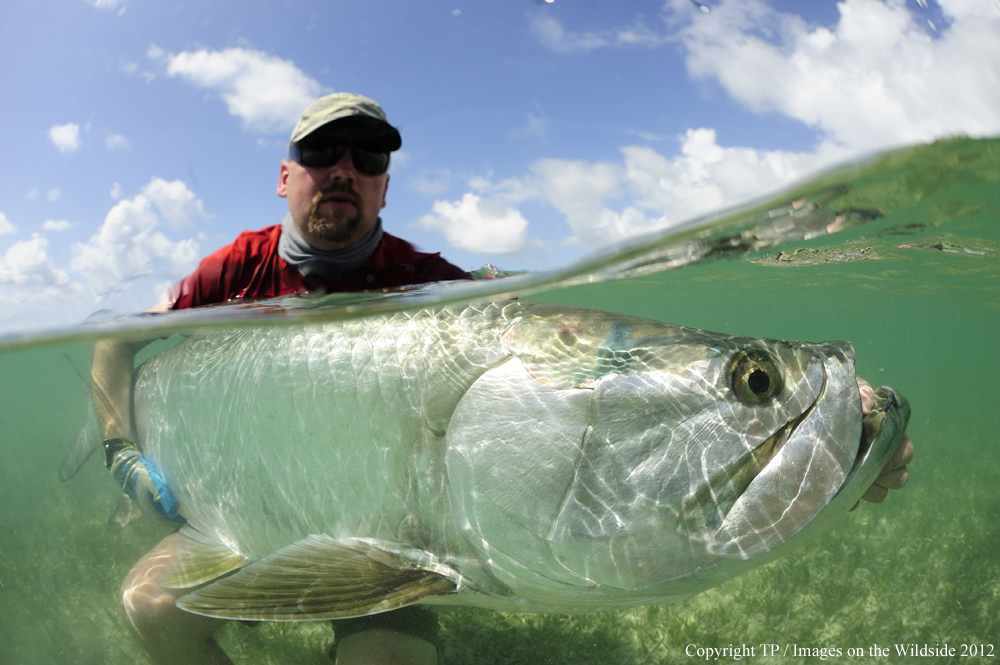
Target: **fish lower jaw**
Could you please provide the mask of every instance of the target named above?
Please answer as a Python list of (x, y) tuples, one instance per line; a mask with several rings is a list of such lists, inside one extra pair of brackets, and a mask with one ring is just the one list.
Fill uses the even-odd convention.
[(910, 415), (910, 408), (904, 397), (890, 388), (883, 386), (875, 390), (870, 413), (862, 418), (862, 429), (857, 456), (851, 469), (836, 498), (848, 492), (851, 487), (857, 483), (870, 483), (891, 457), (903, 434)]

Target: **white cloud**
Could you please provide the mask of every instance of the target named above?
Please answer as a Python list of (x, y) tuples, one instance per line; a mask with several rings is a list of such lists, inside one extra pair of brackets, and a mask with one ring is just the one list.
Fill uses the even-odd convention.
[(70, 229), (73, 225), (67, 220), (47, 220), (43, 222), (43, 229), (50, 231), (62, 231)]
[(991, 3), (983, 2), (979, 0), (938, 0), (938, 3), (941, 8), (944, 15), (953, 19), (977, 18), (997, 20), (1000, 15), (1000, 7), (995, 2)]
[(720, 0), (707, 12), (692, 11), (690, 0), (667, 0), (663, 36), (637, 21), (629, 28), (574, 32), (546, 15), (531, 16), (530, 27), (542, 44), (555, 52), (572, 53), (602, 48), (675, 43), (683, 47), (690, 76), (715, 80), (738, 102), (756, 113), (778, 113), (802, 122), (818, 131), (816, 148), (806, 152), (769, 151), (718, 145), (714, 129), (689, 129), (681, 139), (681, 153), (669, 158), (647, 146), (623, 146), (621, 162), (542, 159), (534, 163), (527, 174), (495, 183), (486, 177), (468, 184), (474, 193), (512, 208), (529, 199), (554, 208), (563, 215), (572, 233), (562, 242), (598, 245), (640, 232), (661, 228), (762, 194), (868, 150), (959, 134), (980, 136), (1000, 134), (1000, 14), (990, 4), (968, 0), (940, 0), (941, 9), (948, 21), (933, 32), (900, 0), (844, 0), (837, 5), (841, 18), (831, 27), (812, 27), (796, 15), (777, 12), (762, 0)]
[(181, 180), (170, 182), (154, 177), (141, 191), (140, 195), (152, 202), (156, 207), (160, 215), (176, 229), (192, 226), (199, 222), (207, 221), (212, 217), (203, 210), (203, 204), (186, 186)]
[(811, 26), (798, 15), (777, 11), (763, 0), (718, 0), (709, 11), (692, 11), (691, 0), (666, 0), (663, 34), (649, 28), (640, 18), (625, 28), (574, 31), (567, 29), (556, 19), (541, 13), (531, 14), (529, 27), (544, 46), (556, 52), (569, 53), (633, 45), (681, 44), (690, 76), (714, 80), (734, 99), (756, 113), (778, 113), (802, 122), (818, 131), (821, 141), (830, 141), (861, 151), (961, 134), (978, 137), (1000, 134), (1000, 4), (978, 0), (939, 0), (946, 24), (930, 27), (922, 13), (900, 0), (844, 0), (838, 3), (839, 19), (834, 26)]
[(659, 213), (665, 223), (677, 222), (726, 206), (748, 200), (804, 177), (843, 160), (851, 154), (849, 150), (824, 143), (816, 152), (763, 151), (744, 147), (722, 147), (717, 144), (715, 130), (703, 129), (688, 130), (683, 139), (681, 154), (669, 160), (647, 147), (636, 146), (623, 148), (626, 184), (632, 203), (639, 208)]
[[(1000, 133), (1000, 15), (985, 3), (962, 0), (942, 0), (940, 5), (952, 22), (933, 37), (904, 3), (873, 0), (845, 0), (837, 5), (841, 17), (833, 28), (808, 26), (800, 17), (775, 11), (759, 0), (723, 0), (709, 12), (682, 26), (678, 34), (687, 51), (686, 66), (693, 77), (714, 79), (736, 100), (758, 113), (776, 112), (798, 120), (819, 131), (824, 138), (855, 149), (874, 148), (959, 134), (982, 136)], [(690, 14), (686, 0), (669, 0), (677, 14)]]
[(73, 123), (68, 123), (64, 125), (55, 125), (50, 128), (49, 133), (49, 138), (59, 151), (65, 154), (76, 151), (80, 146), (79, 124)]
[[(136, 294), (131, 283), (141, 279), (148, 284), (149, 280), (160, 282), (166, 279), (175, 280), (187, 274), (197, 265), (199, 254), (198, 243), (190, 239), (174, 242), (159, 231), (160, 219), (156, 210), (164, 211), (160, 206), (164, 192), (170, 192), (165, 198), (182, 201), (178, 208), (165, 207), (171, 214), (184, 209), (186, 203), (194, 199), (200, 211), (200, 201), (196, 201), (184, 186), (182, 191), (173, 184), (155, 178), (141, 193), (132, 199), (122, 200), (110, 210), (98, 232), (85, 243), (75, 243), (72, 247), (71, 269), (82, 276), (91, 292), (100, 300), (116, 294), (124, 297), (136, 310), (143, 307), (133, 301), (137, 297), (152, 301), (153, 293)], [(162, 198), (158, 203), (151, 198)]]
[[(14, 243), (0, 255), (0, 330), (25, 330), (49, 326), (66, 325), (78, 322), (88, 312), (88, 304), (94, 300), (79, 283), (72, 280), (68, 270), (55, 266), (48, 254), (49, 241), (43, 236), (36, 233), (30, 239)], [(0, 212), (0, 234), (15, 230)], [(67, 223), (47, 221), (43, 225), (46, 229)]]
[[(435, 202), (433, 213), (419, 220), (423, 228), (442, 230), (452, 246), (486, 252), (488, 247), (505, 247), (503, 240), (489, 236), (507, 229), (513, 238), (514, 227), (507, 228), (499, 219), (522, 219), (515, 206), (528, 200), (552, 207), (562, 214), (571, 231), (563, 244), (589, 244), (597, 248), (633, 235), (661, 229), (726, 206), (757, 197), (765, 192), (812, 174), (845, 158), (849, 151), (826, 143), (815, 153), (798, 153), (718, 146), (714, 129), (690, 129), (681, 138), (681, 153), (671, 159), (646, 146), (623, 146), (621, 162), (595, 162), (546, 158), (534, 162), (526, 175), (493, 183), (487, 177), (469, 180), (471, 190), (457, 203)], [(481, 211), (486, 202), (503, 213), (493, 215), (494, 224), (484, 223)]]
[(166, 71), (169, 76), (181, 78), (190, 84), (217, 92), (226, 104), (230, 114), (240, 118), (244, 128), (250, 131), (265, 133), (290, 131), (304, 108), (326, 91), (324, 87), (301, 71), (291, 62), (263, 52), (244, 48), (232, 48), (219, 51), (203, 50), (166, 55), (159, 47), (151, 46), (148, 55), (155, 59), (166, 56)]
[(520, 251), (524, 246), (528, 222), (518, 211), (495, 199), (485, 199), (473, 193), (466, 193), (458, 202), (438, 201), (433, 204), (433, 212), (418, 219), (416, 225), (424, 229), (441, 231), (452, 246), (460, 249), (487, 254), (505, 254)]
[[(537, 160), (531, 167), (531, 174), (523, 181), (522, 186), (565, 215), (568, 224), (575, 234), (590, 235), (597, 229), (615, 225), (615, 214), (608, 208), (602, 207), (606, 200), (619, 198), (622, 194), (622, 186), (624, 182), (624, 170), (621, 165), (605, 162), (592, 163), (581, 160), (546, 159)], [(518, 192), (516, 199), (525, 196), (526, 192)], [(511, 187), (509, 182), (505, 187), (510, 191)]]
[(48, 240), (38, 234), (33, 234), (32, 239), (13, 244), (0, 259), (0, 284), (55, 286), (62, 285), (68, 282), (67, 272), (54, 268), (47, 255)]
[(16, 228), (7, 218), (4, 213), (0, 212), (0, 235), (4, 235), (14, 233), (16, 232)]
[(48, 240), (35, 233), (30, 240), (16, 243), (0, 256), (0, 329), (23, 330), (76, 323), (86, 314), (88, 298), (81, 284), (70, 279), (66, 271), (55, 267), (47, 254)]
[[(24, 329), (46, 326), (64, 326), (77, 322), (98, 306), (119, 313), (142, 311), (159, 299), (166, 285), (172, 284), (196, 268), (200, 255), (199, 242), (192, 238), (171, 238), (164, 226), (187, 227), (210, 219), (202, 204), (182, 182), (153, 178), (134, 198), (119, 201), (111, 208), (97, 232), (85, 242), (72, 244), (69, 265), (57, 267), (47, 254), (48, 241), (37, 233), (28, 241), (16, 243), (0, 256), (0, 329)], [(74, 224), (61, 220), (48, 220), (42, 225), (47, 231), (56, 232), (70, 228)], [(199, 231), (195, 236), (205, 238)]]
[(121, 186), (118, 182), (114, 182), (109, 192), (109, 196), (114, 199), (120, 198), (122, 194), (122, 190)]
[(26, 198), (30, 201), (37, 201), (39, 197), (39, 191), (37, 188), (33, 188), (26, 193)]
[(61, 191), (56, 188), (50, 188), (46, 194), (48, 201), (53, 203), (58, 202), (61, 198)]
[(670, 42), (673, 38), (668, 34), (664, 34), (651, 29), (638, 17), (632, 25), (613, 29), (575, 31), (566, 29), (559, 20), (545, 14), (532, 13), (528, 16), (529, 28), (543, 46), (557, 53), (569, 53), (584, 52), (606, 47), (655, 47)]
[(118, 134), (114, 134), (106, 137), (105, 141), (106, 149), (110, 151), (113, 150), (121, 150), (129, 148), (130, 144), (128, 140), (125, 136)]

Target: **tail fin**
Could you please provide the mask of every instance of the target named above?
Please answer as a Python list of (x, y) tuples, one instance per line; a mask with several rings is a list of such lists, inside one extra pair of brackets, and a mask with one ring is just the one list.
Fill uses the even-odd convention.
[(90, 386), (68, 354), (64, 354), (79, 378), (88, 396), (88, 409), (86, 423), (77, 436), (65, 458), (59, 472), (59, 482), (65, 482), (74, 476), (94, 452), (102, 446), (102, 439), (91, 394)]

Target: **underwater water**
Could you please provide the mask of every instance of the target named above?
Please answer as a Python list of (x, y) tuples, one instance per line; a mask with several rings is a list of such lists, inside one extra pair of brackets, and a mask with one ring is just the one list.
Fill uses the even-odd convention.
[[(619, 252), (583, 270), (511, 282), (523, 298), (620, 312), (716, 331), (777, 339), (850, 341), (856, 346), (858, 374), (876, 385), (889, 384), (906, 396), (913, 410), (908, 430), (917, 448), (908, 485), (879, 505), (864, 503), (823, 536), (778, 560), (677, 605), (573, 616), (512, 614), (460, 608), (441, 610), (443, 663), (669, 663), (715, 661), (704, 649), (754, 648), (747, 662), (998, 662), (1000, 655), (1000, 448), (998, 441), (1000, 374), (1000, 141), (955, 140), (893, 153), (819, 179), (779, 198)], [(143, 662), (117, 603), (117, 590), (128, 569), (170, 530), (140, 521), (117, 533), (104, 529), (119, 492), (99, 460), (92, 459), (69, 483), (57, 482), (64, 454), (85, 420), (87, 396), (73, 365), (86, 373), (95, 332), (75, 329), (32, 338), (9, 338), (0, 360), (0, 664)], [(236, 663), (330, 663), (326, 654), (335, 637), (328, 622), (250, 626), (232, 623), (219, 638)], [(773, 240), (759, 226), (762, 214), (803, 198), (827, 213), (819, 233), (814, 220)], [(361, 316), (392, 299), (355, 303), (349, 312), (335, 301), (301, 310), (317, 317)], [(201, 318), (145, 322), (164, 331), (215, 324), (211, 312)], [(421, 306), (458, 292), (391, 301), (391, 307)], [(285, 325), (286, 321), (250, 313), (242, 325)], [(503, 279), (475, 285), (484, 294), (505, 289)], [(828, 236), (826, 225), (847, 228)], [(732, 652), (717, 662), (734, 662)]]

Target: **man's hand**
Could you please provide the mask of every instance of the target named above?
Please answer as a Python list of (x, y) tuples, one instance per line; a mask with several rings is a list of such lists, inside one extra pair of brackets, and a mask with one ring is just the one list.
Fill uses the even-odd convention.
[[(904, 433), (895, 453), (871, 487), (867, 489), (861, 499), (874, 503), (880, 503), (886, 498), (889, 489), (900, 489), (905, 485), (908, 479), (908, 471), (906, 466), (914, 457), (914, 446), (908, 434)], [(863, 417), (870, 413), (874, 390), (868, 382), (857, 376), (857, 381), (861, 397)], [(857, 504), (851, 510), (856, 509)]]

